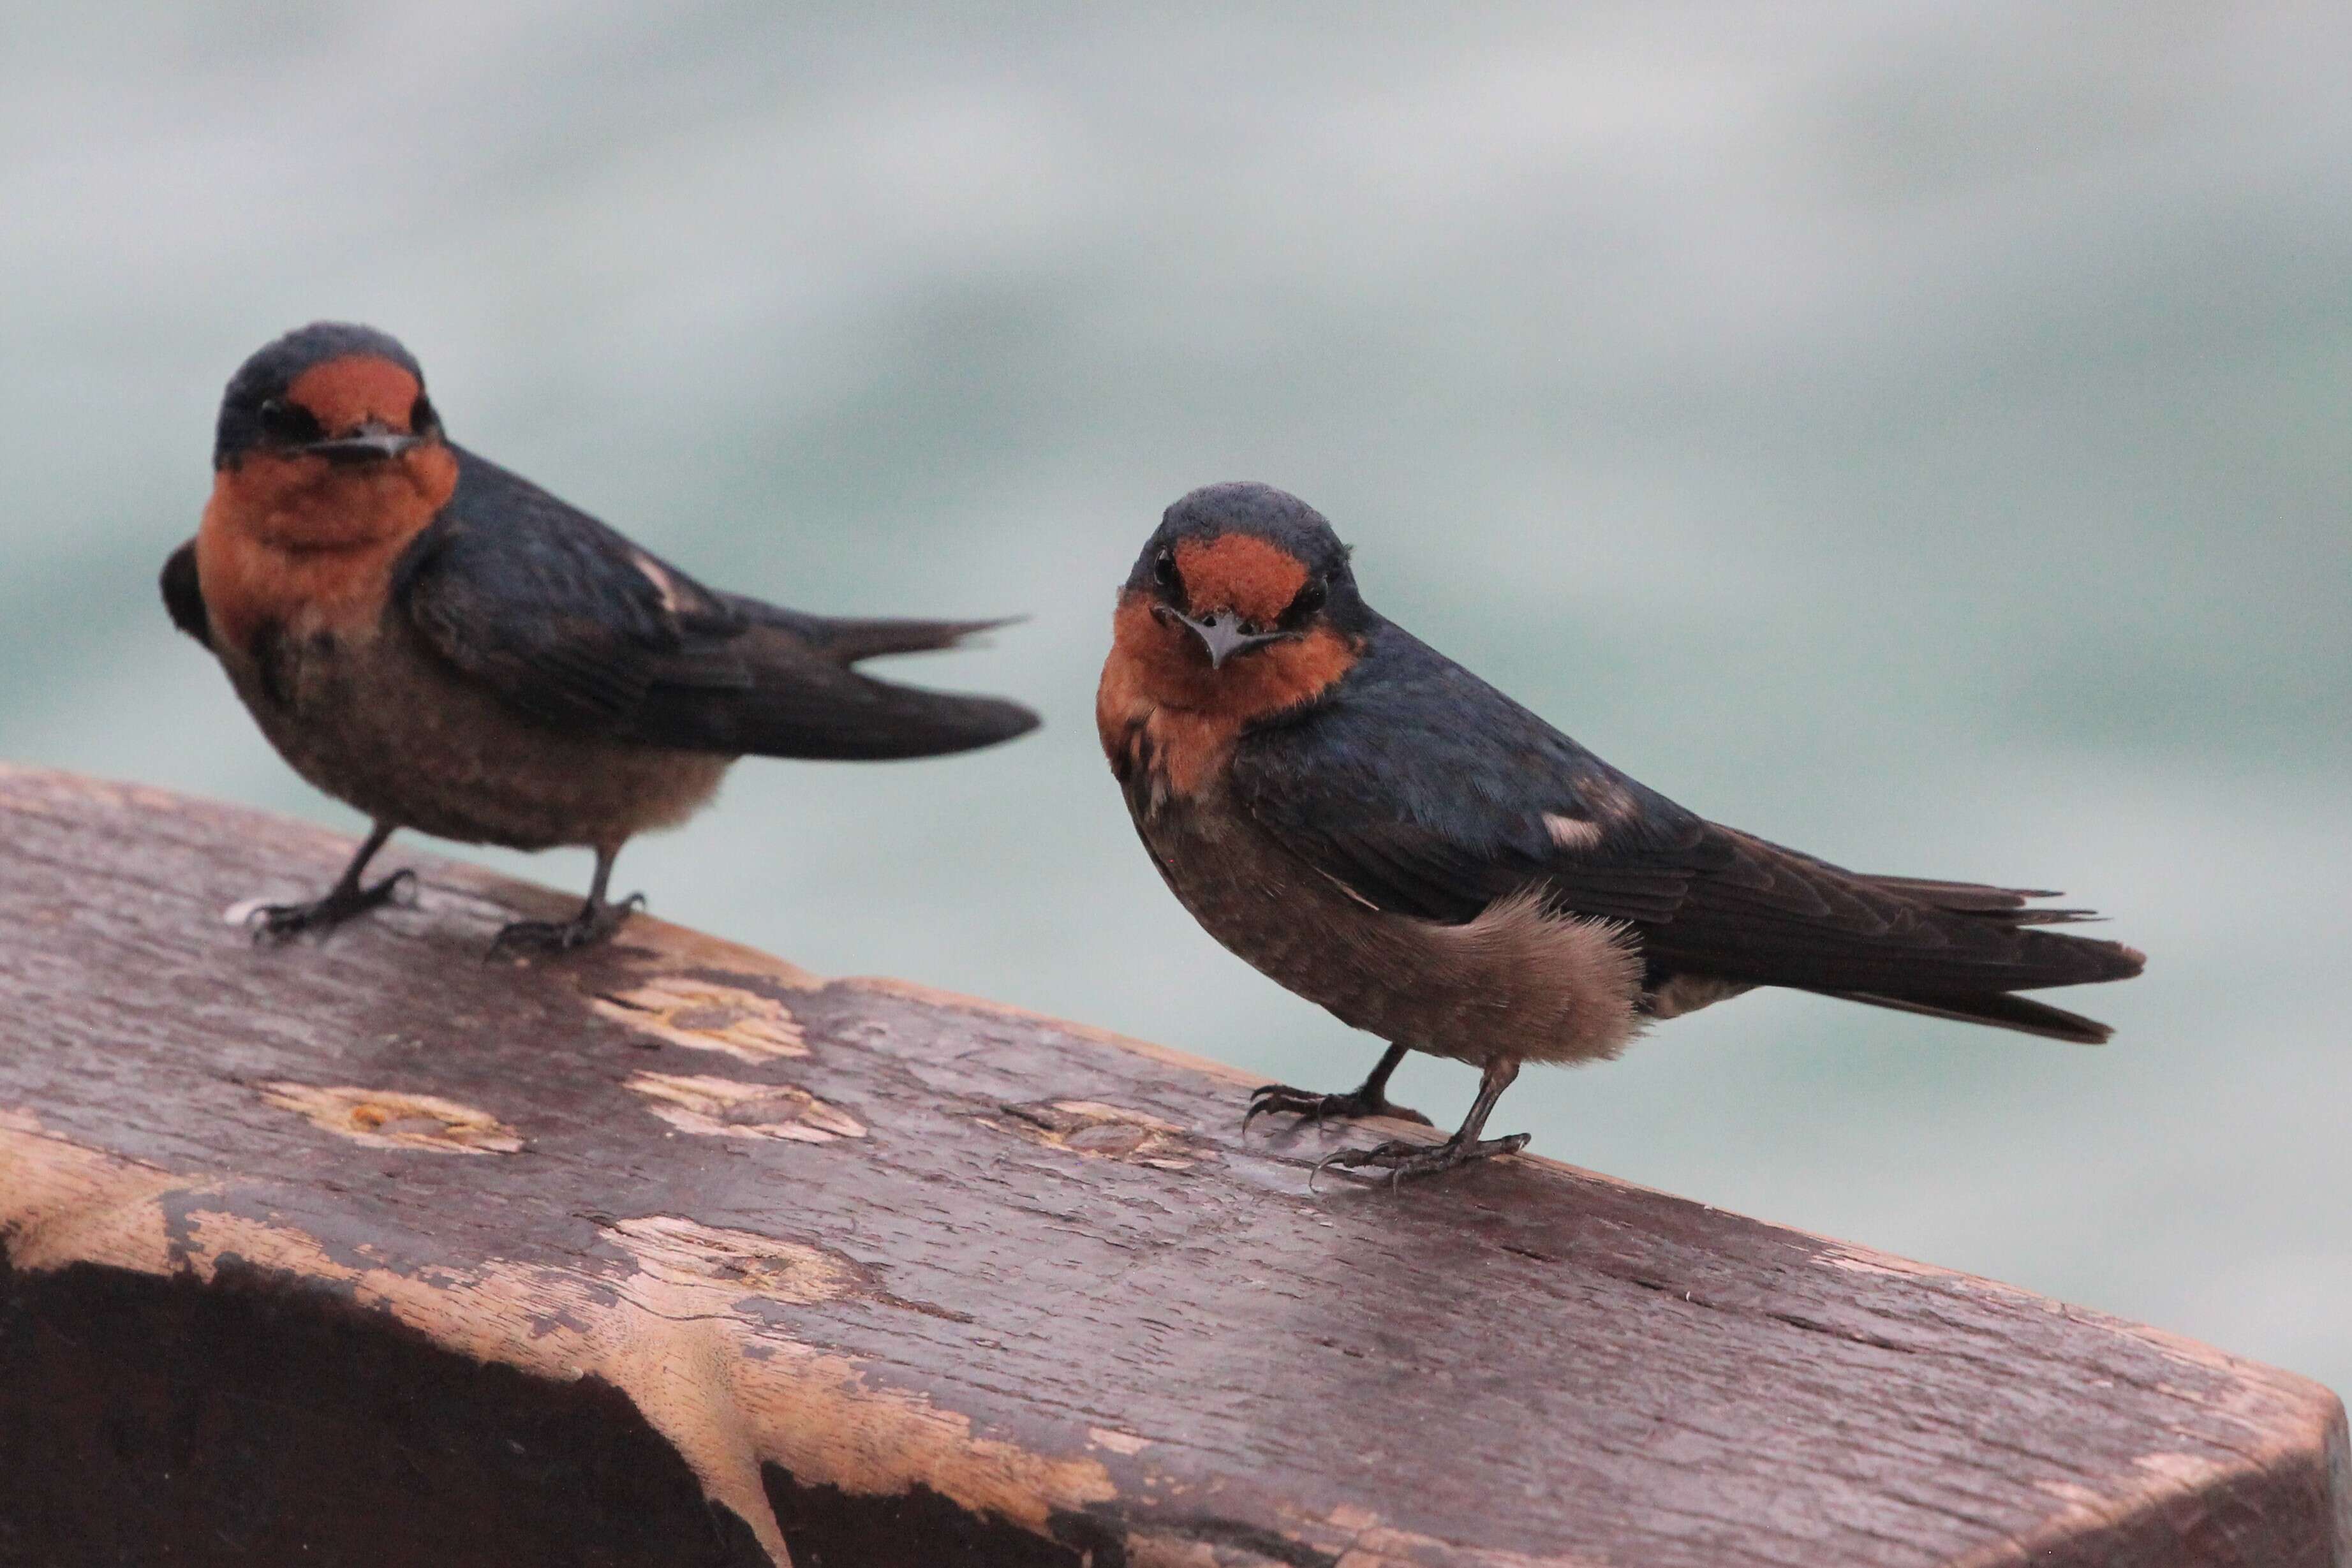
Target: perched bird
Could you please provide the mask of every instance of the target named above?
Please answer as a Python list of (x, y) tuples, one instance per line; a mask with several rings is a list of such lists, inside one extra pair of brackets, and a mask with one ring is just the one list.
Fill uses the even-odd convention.
[(825, 618), (709, 589), (539, 487), (447, 440), (416, 360), (394, 338), (363, 326), (317, 322), (258, 350), (228, 382), (218, 417), (213, 489), (196, 536), (166, 562), (161, 587), (174, 625), (215, 652), (265, 735), (305, 779), (372, 816), (374, 827), (332, 889), (319, 900), (258, 910), (256, 933), (280, 937), (331, 926), (387, 901), (407, 873), (366, 884), (365, 867), (397, 828), (526, 849), (583, 845), (597, 857), (590, 895), (571, 921), (509, 924), (494, 947), (562, 950), (606, 938), (642, 899), (607, 900), (614, 856), (634, 834), (680, 823), (709, 801), (738, 755), (868, 760), (951, 753), (1003, 742), (1036, 726), (1034, 713), (1007, 700), (904, 689), (859, 675), (851, 667), (868, 657), (944, 647), (998, 623)]
[(1347, 549), (1314, 509), (1277, 489), (1237, 482), (1197, 489), (1170, 507), (1121, 590), (1097, 701), (1099, 736), (1146, 849), (1174, 894), (1214, 938), (1271, 978), (1391, 1045), (1366, 1081), (1350, 1094), (1318, 1095), (1276, 1084), (1256, 1091), (1250, 1110), (1343, 1118), (1402, 1113), (1384, 1098), (1389, 1077), (1410, 1048), (1478, 1065), (1481, 1088), (1460, 1131), (1434, 1148), (1397, 1141), (1328, 1161), (1413, 1176), (1524, 1147), (1526, 1135), (1482, 1138), (1489, 1113), (1523, 1063), (1612, 1058), (1647, 1025), (1768, 984), (2074, 1041), (2104, 1041), (2107, 1026), (2014, 993), (2135, 976), (2144, 957), (2126, 946), (2040, 930), (2088, 912), (2029, 905), (2045, 892), (1853, 872), (1701, 818), (1633, 780), (1373, 610), (1360, 595)]

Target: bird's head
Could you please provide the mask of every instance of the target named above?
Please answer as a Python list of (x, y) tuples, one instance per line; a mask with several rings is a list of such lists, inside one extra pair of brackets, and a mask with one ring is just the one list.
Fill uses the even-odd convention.
[(1347, 550), (1320, 514), (1293, 495), (1258, 483), (1225, 483), (1196, 489), (1170, 506), (1123, 587), (1115, 627), (1118, 650), (1149, 675), (1155, 699), (1171, 706), (1258, 713), (1307, 700), (1353, 664), (1371, 616), (1357, 593)]
[(416, 360), (392, 336), (362, 325), (320, 321), (289, 332), (253, 353), (229, 380), (219, 410), (214, 457), (217, 496), (230, 498), (258, 531), (285, 534), (289, 543), (330, 545), (369, 534), (422, 506), (436, 510), (455, 485), (455, 464)]
[(393, 460), (442, 439), (441, 424), (425, 390), (422, 369), (405, 348), (391, 336), (362, 325), (321, 321), (289, 332), (253, 353), (231, 378), (224, 395), (217, 425), (214, 463), (216, 471), (236, 468), (252, 457), (317, 459), (327, 465), (364, 465)]

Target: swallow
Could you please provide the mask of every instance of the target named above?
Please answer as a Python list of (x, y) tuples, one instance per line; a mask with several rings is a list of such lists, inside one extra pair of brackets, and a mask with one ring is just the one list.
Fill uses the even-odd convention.
[(573, 919), (508, 924), (490, 950), (562, 951), (609, 938), (643, 899), (607, 899), (615, 856), (634, 835), (681, 823), (709, 800), (739, 756), (877, 760), (956, 753), (1018, 737), (1039, 722), (1031, 710), (1007, 700), (908, 689), (866, 677), (852, 667), (875, 656), (948, 647), (1003, 622), (828, 618), (709, 588), (580, 510), (449, 439), (417, 362), (395, 339), (365, 326), (320, 322), (291, 331), (254, 353), (228, 383), (218, 412), (212, 490), (195, 537), (169, 557), (161, 580), (173, 623), (215, 653), (262, 732), (301, 777), (370, 816), (373, 827), (330, 891), (313, 902), (266, 906), (254, 916), (257, 937), (327, 930), (392, 900), (410, 873), (365, 882), (368, 864), (397, 829), (530, 850), (579, 845), (596, 856), (591, 891)]
[(2145, 959), (2129, 946), (2043, 930), (2091, 913), (2035, 903), (2048, 892), (1854, 872), (1698, 816), (1630, 777), (1367, 605), (1332, 525), (1298, 498), (1264, 485), (1234, 482), (1194, 490), (1168, 509), (1119, 592), (1096, 708), (1099, 738), (1146, 850), (1172, 893), (1217, 942), (1276, 982), (1389, 1044), (1369, 1078), (1349, 1094), (1317, 1094), (1277, 1084), (1257, 1089), (1244, 1120), (1270, 1111), (1313, 1119), (1415, 1114), (1388, 1102), (1387, 1082), (1409, 1049), (1478, 1066), (1479, 1092), (1459, 1131), (1435, 1147), (1401, 1141), (1336, 1153), (1326, 1163), (1417, 1177), (1525, 1147), (1528, 1135), (1483, 1137), (1488, 1117), (1525, 1061), (1567, 1064), (1614, 1058), (1649, 1025), (1768, 985), (2067, 1040), (2104, 1042), (2108, 1026), (2018, 993), (2136, 976)]

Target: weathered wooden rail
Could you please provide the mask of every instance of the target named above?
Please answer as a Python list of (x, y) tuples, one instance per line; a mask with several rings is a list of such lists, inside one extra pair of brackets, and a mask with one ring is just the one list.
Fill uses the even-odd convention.
[(824, 981), (764, 955), (641, 918), (612, 950), (527, 965), (481, 962), (497, 923), (563, 902), (546, 891), (429, 862), (418, 901), (315, 944), (257, 950), (222, 915), (236, 900), (322, 885), (347, 846), (310, 828), (131, 787), (0, 768), (0, 1563), (761, 1564), (869, 1568), (955, 1564), (1227, 1565), (2238, 1564), (2303, 1568), (2352, 1562), (2344, 1410), (2316, 1385), (2156, 1331), (1530, 1158), (1399, 1193), (1307, 1174), (1330, 1141), (1399, 1131), (1240, 1134), (1241, 1077), (1149, 1046), (889, 981)]

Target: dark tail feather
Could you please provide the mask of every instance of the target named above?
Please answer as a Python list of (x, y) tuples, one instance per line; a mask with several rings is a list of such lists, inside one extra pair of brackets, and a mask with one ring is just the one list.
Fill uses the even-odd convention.
[(2138, 950), (2118, 942), (2025, 929), (2015, 933), (2021, 947), (2017, 970), (2007, 975), (1988, 975), (1990, 984), (2016, 990), (2034, 990), (2055, 986), (2106, 983), (2136, 977), (2143, 973), (2147, 957)]
[[(1980, 976), (1984, 990), (1965, 993), (1972, 998), (2011, 991), (2116, 981), (2139, 975), (2145, 967), (2145, 954), (2120, 942), (2030, 929), (2101, 920), (2095, 910), (2081, 908), (2036, 908), (2027, 900), (2062, 896), (2053, 892), (1877, 875), (1860, 879), (1871, 888), (1937, 911), (1943, 928), (1958, 936), (1959, 925), (2004, 930), (2013, 944), (2011, 962), (1990, 965)], [(1872, 994), (1875, 997), (1909, 986), (1890, 986)]]
[(891, 760), (955, 753), (1002, 742), (1037, 728), (1039, 717), (1025, 706), (1001, 699), (929, 690), (877, 680), (802, 653), (799, 665), (736, 689), (672, 689), (656, 706), (660, 728), (641, 727), (639, 738), (660, 743), (740, 754), (823, 760)]
[(1004, 699), (931, 690), (888, 683), (853, 674), (848, 678), (861, 691), (856, 703), (830, 705), (824, 716), (796, 727), (791, 756), (843, 760), (890, 760), (956, 753), (994, 745), (1029, 732), (1040, 726), (1039, 715), (1027, 707)]
[(2055, 890), (2010, 888), (1984, 884), (1930, 879), (1870, 874), (1864, 879), (1872, 883), (1917, 898), (1923, 901), (1955, 910), (2016, 909), (2029, 900), (2063, 896)]
[(922, 689), (872, 679), (847, 668), (853, 660), (883, 654), (940, 648), (1003, 621), (830, 620), (736, 597), (730, 601), (756, 627), (725, 650), (735, 667), (728, 680), (697, 680), (665, 686), (644, 706), (631, 737), (652, 743), (740, 754), (826, 760), (889, 760), (955, 753), (1005, 742), (1036, 728), (1040, 719), (1031, 709), (1003, 699)]
[(1010, 616), (975, 621), (930, 621), (906, 619), (832, 620), (821, 623), (820, 647), (848, 663), (880, 656), (945, 649), (960, 645), (964, 638), (1019, 622), (1024, 616)]
[(1859, 1003), (1948, 1019), (2001, 1027), (2041, 1037), (2089, 1045), (2104, 1044), (2112, 1037), (2112, 1027), (2098, 1021), (2021, 996), (1999, 993), (1959, 998), (1903, 998), (1865, 993), (1839, 991), (1822, 994)]
[(880, 656), (940, 650), (953, 647), (967, 637), (1021, 621), (1024, 616), (959, 621), (899, 618), (838, 618), (803, 614), (741, 596), (729, 596), (731, 605), (756, 624), (776, 626), (795, 634), (817, 650), (845, 665)]
[(1997, 886), (1892, 876), (1872, 875), (1863, 879), (1873, 886), (1948, 911), (1980, 915), (2014, 926), (2072, 923), (2100, 919), (2095, 910), (2082, 908), (2032, 908), (2029, 901), (2063, 896), (2053, 890), (2001, 888)]

